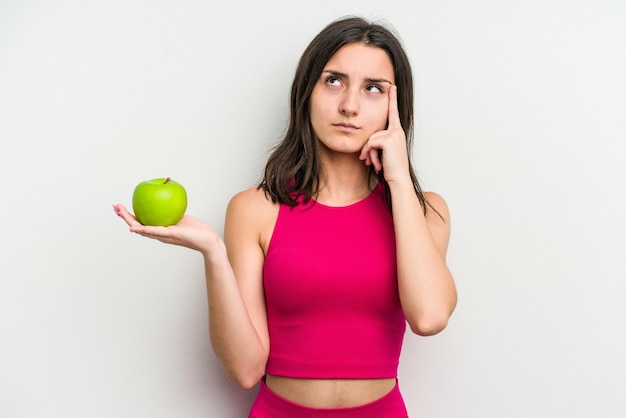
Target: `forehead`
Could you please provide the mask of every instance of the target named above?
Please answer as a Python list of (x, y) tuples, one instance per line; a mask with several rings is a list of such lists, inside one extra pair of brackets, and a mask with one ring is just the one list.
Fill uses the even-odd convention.
[(392, 63), (386, 51), (380, 48), (369, 46), (359, 43), (350, 43), (341, 48), (329, 59), (324, 68), (325, 71), (331, 70), (346, 74), (349, 78), (360, 79), (375, 79), (382, 78), (394, 82), (394, 71)]

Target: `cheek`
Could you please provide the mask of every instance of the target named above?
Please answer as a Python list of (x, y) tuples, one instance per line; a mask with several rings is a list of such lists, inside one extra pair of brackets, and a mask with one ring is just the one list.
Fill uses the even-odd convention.
[(388, 104), (381, 104), (371, 111), (369, 119), (373, 130), (378, 131), (386, 129), (388, 121)]
[(317, 130), (321, 124), (323, 117), (321, 113), (319, 113), (323, 110), (321, 109), (317, 106), (315, 106), (312, 102), (309, 108), (309, 114), (310, 122), (314, 130)]
[(336, 109), (335, 105), (332, 101), (328, 100), (311, 100), (309, 107), (309, 115), (311, 122), (314, 126), (317, 125), (321, 127), (327, 125), (331, 122), (336, 118)]
[(318, 121), (323, 117), (324, 107), (322, 102), (319, 97), (316, 93), (316, 90), (314, 90), (310, 98), (309, 105), (309, 113), (312, 124), (314, 121)]

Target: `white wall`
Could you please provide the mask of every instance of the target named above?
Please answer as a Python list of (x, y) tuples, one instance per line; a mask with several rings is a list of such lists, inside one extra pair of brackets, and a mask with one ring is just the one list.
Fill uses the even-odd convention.
[(112, 203), (129, 201), (136, 182), (167, 175), (185, 184), (190, 196), (189, 211), (222, 230), (225, 205), (232, 194), (256, 183), (269, 148), (281, 134), (286, 116), (288, 90), (298, 56), (314, 34), (334, 18), (351, 13), (388, 20), (401, 32), (415, 68), (418, 124), (415, 160), (425, 188), (437, 191), (447, 199), (454, 218), (449, 260), (458, 284), (460, 303), (447, 331), (432, 338), (407, 336), (400, 372), (401, 383), (412, 417), (457, 418), (617, 417), (626, 414), (625, 268), (626, 152), (626, 3), (620, 0), (440, 1), (242, 2), (115, 0), (102, 1), (62, 0), (54, 1), (2, 0), (0, 4), (0, 220), (0, 416), (15, 418), (62, 417), (244, 417), (254, 395), (228, 384), (209, 346), (202, 263), (198, 254), (132, 236), (111, 210)]

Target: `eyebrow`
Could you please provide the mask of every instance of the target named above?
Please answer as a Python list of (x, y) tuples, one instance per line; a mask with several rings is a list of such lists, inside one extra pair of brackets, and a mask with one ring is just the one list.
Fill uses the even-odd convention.
[[(367, 78), (364, 80), (368, 83), (387, 83), (391, 85), (393, 85), (394, 84), (390, 81), (386, 79), (382, 78)], [(336, 76), (340, 78), (348, 78), (350, 77), (346, 74), (338, 71), (332, 70), (323, 70), (322, 73), (328, 73), (334, 76)]]

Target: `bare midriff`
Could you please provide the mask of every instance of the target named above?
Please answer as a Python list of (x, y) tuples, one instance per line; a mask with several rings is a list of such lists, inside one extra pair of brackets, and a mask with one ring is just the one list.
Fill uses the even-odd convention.
[(370, 379), (309, 379), (295, 378), (267, 375), (265, 381), (268, 388), (278, 395), (292, 402), (305, 406), (315, 408), (347, 408), (366, 404), (383, 397), (393, 390), (396, 384), (396, 378)]

